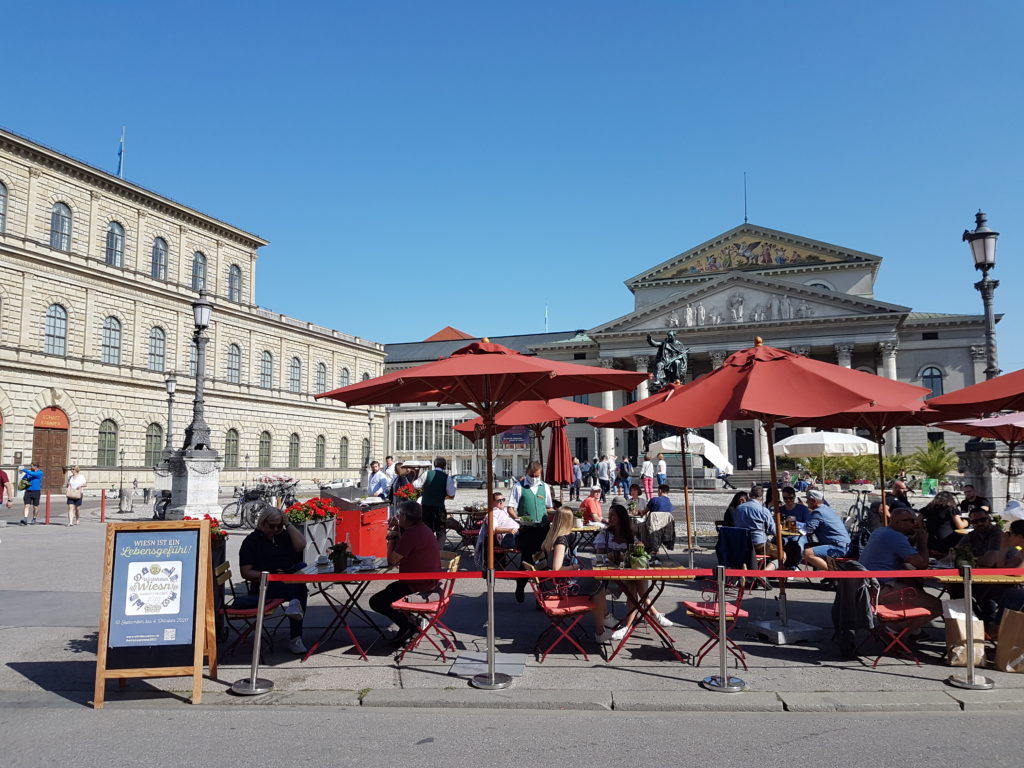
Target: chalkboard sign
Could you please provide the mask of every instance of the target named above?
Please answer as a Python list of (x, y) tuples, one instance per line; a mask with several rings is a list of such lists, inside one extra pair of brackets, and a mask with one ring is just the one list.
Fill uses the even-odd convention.
[(208, 656), (211, 675), (216, 675), (216, 646), (212, 612), (209, 520), (133, 523), (110, 523), (107, 528), (94, 707), (103, 707), (105, 680), (139, 677), (193, 676), (193, 703), (200, 703), (204, 655)]

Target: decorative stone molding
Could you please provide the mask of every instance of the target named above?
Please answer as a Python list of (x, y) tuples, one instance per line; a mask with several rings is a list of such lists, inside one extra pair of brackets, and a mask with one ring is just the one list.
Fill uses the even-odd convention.
[(639, 355), (633, 358), (637, 372), (645, 372), (649, 371), (651, 356)]
[(834, 346), (838, 364), (846, 367), (850, 367), (852, 360), (852, 356), (854, 348), (854, 344), (844, 343), (836, 344)]
[(895, 357), (899, 347), (899, 341), (887, 341), (878, 343), (879, 352), (886, 357)]
[(606, 357), (602, 357), (598, 359), (599, 366), (603, 368), (612, 368), (614, 364), (614, 359)]
[(810, 346), (806, 345), (798, 345), (790, 347), (793, 353), (803, 357), (808, 357), (810, 354)]
[(722, 367), (729, 353), (723, 350), (716, 350), (709, 353), (714, 368), (717, 369)]
[(986, 362), (986, 350), (985, 346), (973, 345), (969, 347), (969, 352), (972, 362), (977, 363), (982, 363)]

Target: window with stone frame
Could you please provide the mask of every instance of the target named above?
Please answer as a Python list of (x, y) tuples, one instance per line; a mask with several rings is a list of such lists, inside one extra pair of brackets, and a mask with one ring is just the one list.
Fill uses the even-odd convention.
[(316, 365), (316, 373), (315, 377), (316, 387), (316, 392), (321, 393), (327, 391), (327, 367), (325, 363), (321, 362)]
[(68, 314), (66, 309), (60, 304), (51, 304), (47, 310), (44, 333), (44, 353), (54, 355), (65, 356), (67, 351)]
[(163, 427), (158, 423), (150, 423), (146, 429), (145, 443), (144, 466), (153, 467), (160, 465), (163, 461), (164, 435)]
[(104, 319), (102, 331), (101, 344), (101, 362), (106, 364), (119, 365), (121, 354), (121, 337), (122, 327), (120, 322), (116, 317), (110, 316)]
[(231, 265), (228, 272), (228, 300), (235, 302), (241, 302), (242, 296), (242, 275), (241, 268), (236, 265)]
[(51, 209), (50, 247), (61, 251), (70, 251), (72, 236), (72, 213), (70, 207), (62, 202), (56, 202)]
[(927, 366), (921, 373), (922, 386), (929, 389), (930, 393), (925, 396), (926, 399), (942, 395), (944, 391), (943, 381), (944, 379), (942, 371), (938, 367), (932, 366)]
[(339, 445), (339, 468), (346, 469), (349, 467), (349, 439), (346, 437), (341, 437)]
[(124, 261), (125, 237), (125, 231), (123, 226), (117, 221), (112, 221), (108, 223), (106, 238), (105, 261), (107, 265), (118, 267), (123, 267)]
[(299, 468), (300, 464), (300, 437), (297, 433), (293, 433), (289, 436), (288, 457), (288, 468), (293, 469)]
[(108, 419), (101, 422), (98, 433), (97, 467), (118, 467), (118, 426), (115, 421)]
[(268, 351), (264, 351), (261, 356), (259, 382), (261, 388), (267, 389), (271, 389), (273, 385), (273, 358), (272, 353)]
[(198, 345), (194, 340), (190, 342), (189, 363), (190, 376), (196, 379), (198, 367)]
[(161, 327), (155, 326), (149, 331), (148, 350), (148, 362), (147, 367), (149, 371), (158, 372), (163, 372), (165, 369), (166, 357), (166, 333)]
[(261, 431), (258, 446), (258, 466), (262, 468), (268, 468), (272, 466), (272, 439), (271, 434), (267, 431)]
[(323, 435), (318, 435), (315, 444), (315, 451), (314, 466), (317, 468), (322, 468), (326, 467), (326, 437)]
[(226, 363), (226, 378), (228, 383), (236, 384), (240, 384), (241, 356), (241, 351), (239, 345), (233, 343), (228, 345)]
[(151, 278), (163, 281), (167, 280), (168, 254), (168, 249), (166, 241), (162, 238), (158, 237), (154, 239), (151, 252)]
[(368, 439), (364, 438), (362, 441), (362, 450), (361, 467), (365, 467), (369, 464), (370, 450), (370, 444)]
[(6, 218), (8, 194), (7, 186), (0, 181), (0, 234), (6, 231)]
[(289, 366), (289, 391), (293, 393), (300, 393), (302, 382), (302, 363), (298, 356), (291, 358)]
[(342, 367), (339, 373), (338, 386), (343, 387), (350, 385), (350, 372), (348, 368)]
[(191, 290), (198, 291), (205, 289), (206, 285), (207, 257), (201, 252), (197, 251), (193, 256), (191, 275)]
[(225, 469), (236, 469), (239, 465), (239, 432), (233, 428), (227, 430), (225, 437), (224, 456), (223, 465)]

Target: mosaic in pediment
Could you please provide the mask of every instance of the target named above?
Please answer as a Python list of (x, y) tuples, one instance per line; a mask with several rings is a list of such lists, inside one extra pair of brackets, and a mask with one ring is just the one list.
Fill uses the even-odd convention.
[(679, 263), (670, 271), (656, 277), (662, 279), (700, 274), (712, 274), (725, 271), (746, 270), (762, 270), (772, 267), (794, 266), (843, 262), (841, 257), (828, 255), (762, 238), (743, 237), (732, 241)]

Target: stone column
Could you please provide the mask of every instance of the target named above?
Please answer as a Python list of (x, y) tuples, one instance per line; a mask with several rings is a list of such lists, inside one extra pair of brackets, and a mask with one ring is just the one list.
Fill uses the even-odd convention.
[[(730, 426), (730, 421), (719, 421), (714, 426), (714, 441), (716, 445), (731, 462), (731, 455), (729, 442)], [(725, 350), (716, 350), (709, 352), (714, 370), (721, 368), (728, 354)], [(737, 466), (736, 469), (742, 469)]]
[(768, 441), (766, 429), (761, 421), (755, 419), (754, 423), (755, 439), (755, 457), (754, 470), (770, 471)]
[(986, 350), (983, 345), (973, 345), (969, 347), (969, 352), (972, 363), (973, 377), (973, 383), (976, 384), (985, 381), (985, 370), (987, 366)]
[[(850, 343), (842, 343), (834, 345), (835, 352), (838, 365), (848, 369), (852, 368), (852, 356), (854, 345)], [(847, 434), (854, 434), (855, 431), (851, 429), (841, 429), (837, 431)], [(801, 430), (796, 431), (801, 432)]]
[(898, 348), (898, 341), (888, 341), (879, 343), (879, 350), (881, 354), (883, 363), (882, 368), (884, 377), (893, 380), (897, 380), (897, 375), (896, 356)]
[[(611, 456), (614, 452), (614, 430), (611, 428), (602, 428), (600, 431), (600, 443), (598, 456)], [(614, 406), (612, 391), (606, 391), (601, 393), (601, 407), (607, 410), (612, 410)], [(613, 358), (599, 358), (599, 365), (603, 368), (613, 368)]]
[[(639, 355), (641, 356), (634, 356), (635, 369), (639, 372), (648, 373), (651, 359), (650, 356)], [(636, 429), (637, 437), (637, 443), (638, 463), (642, 462), (642, 458), (644, 454), (644, 447), (643, 428)], [(637, 400), (641, 400), (646, 399), (649, 395), (649, 380), (645, 379), (637, 386)]]

